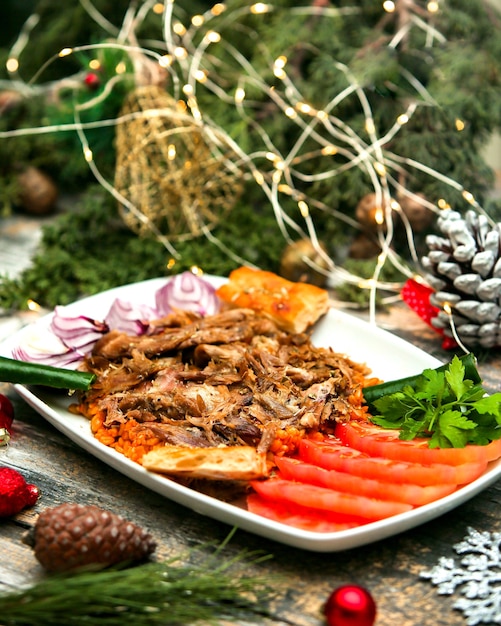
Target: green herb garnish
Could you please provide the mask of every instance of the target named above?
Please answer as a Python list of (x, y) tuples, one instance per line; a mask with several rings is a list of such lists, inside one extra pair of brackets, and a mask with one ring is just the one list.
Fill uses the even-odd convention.
[(475, 380), (467, 377), (465, 365), (456, 355), (445, 368), (427, 369), (415, 378), (412, 384), (404, 384), (400, 390), (389, 393), (373, 401), (371, 406), (378, 412), (370, 418), (374, 423), (385, 428), (400, 430), (400, 440), (411, 440), (417, 437), (429, 437), (429, 448), (461, 448), (468, 444), (487, 445), (490, 441), (501, 438), (501, 392), (488, 396), (480, 381), (480, 377), (474, 376)]
[(41, 385), (55, 388), (73, 390), (79, 389), (84, 390), (88, 390), (95, 377), (92, 373), (62, 368), (55, 367), (43, 364), (22, 361), (5, 357), (0, 357), (0, 381), (7, 383)]

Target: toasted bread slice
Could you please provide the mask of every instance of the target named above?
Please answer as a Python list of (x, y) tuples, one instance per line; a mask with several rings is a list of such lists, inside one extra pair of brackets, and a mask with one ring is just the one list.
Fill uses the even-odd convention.
[(316, 322), (329, 309), (329, 297), (327, 291), (311, 284), (299, 282), (292, 282), (271, 272), (257, 270), (243, 266), (231, 272), (228, 281), (217, 290), (217, 295), (224, 301), (238, 307), (253, 309), (270, 318), (281, 328), (292, 333), (301, 333)]
[(192, 448), (166, 445), (165, 447), (152, 450), (143, 456), (142, 464), (147, 470), (184, 478), (243, 481), (266, 477), (268, 473), (266, 455), (249, 446), (235, 446), (208, 448)]

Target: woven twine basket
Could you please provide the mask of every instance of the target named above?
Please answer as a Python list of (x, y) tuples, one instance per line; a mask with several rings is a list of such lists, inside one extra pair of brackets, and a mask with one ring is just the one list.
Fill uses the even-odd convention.
[(211, 230), (230, 212), (242, 190), (241, 175), (234, 163), (233, 153), (215, 137), (210, 138), (205, 129), (186, 113), (186, 109), (160, 87), (149, 85), (136, 88), (125, 100), (120, 115), (123, 120), (117, 125), (116, 140), (116, 152), (115, 189), (128, 201), (129, 205), (120, 204), (122, 218), (130, 229), (142, 236), (151, 235), (156, 232), (171, 239), (183, 240), (199, 236), (207, 229)]

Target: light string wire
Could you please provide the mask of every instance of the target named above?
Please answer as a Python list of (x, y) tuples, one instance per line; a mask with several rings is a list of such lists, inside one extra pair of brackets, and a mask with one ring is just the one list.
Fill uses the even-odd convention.
[[(287, 71), (287, 58), (272, 59), (257, 34), (249, 33), (267, 56), (270, 71), (283, 87), (269, 83), (238, 50), (222, 37), (220, 33), (246, 15), (265, 15), (276, 10), (273, 5), (258, 3), (230, 11), (222, 4), (216, 4), (200, 16), (192, 16), (189, 28), (184, 27), (176, 17), (174, 0), (165, 1), (161, 15), (163, 39), (156, 42), (158, 52), (142, 45), (132, 45), (136, 28), (155, 6), (153, 0), (130, 5), (119, 29), (110, 23), (88, 0), (79, 0), (90, 17), (117, 41), (65, 48), (46, 61), (28, 83), (20, 80), (17, 62), (37, 21), (36, 15), (27, 21), (9, 55), (13, 85), (24, 93), (78, 84), (77, 77), (43, 86), (35, 84), (49, 65), (68, 54), (110, 49), (121, 50), (132, 58), (146, 58), (167, 73), (174, 99), (185, 98), (188, 107), (185, 120), (199, 126), (212, 143), (215, 151), (223, 152), (229, 146), (236, 156), (235, 162), (227, 165), (241, 172), (246, 180), (254, 180), (270, 203), (278, 226), (286, 242), (292, 243), (295, 236), (307, 236), (328, 267), (316, 267), (334, 281), (350, 282), (370, 291), (370, 320), (375, 322), (377, 289), (399, 291), (401, 284), (380, 282), (380, 273), (388, 261), (409, 277), (414, 272), (392, 248), (394, 234), (393, 213), (398, 213), (403, 223), (412, 261), (417, 262), (412, 228), (400, 205), (393, 199), (392, 189), (401, 196), (411, 198), (433, 212), (439, 212), (437, 205), (407, 190), (404, 183), (409, 170), (415, 169), (444, 183), (461, 194), (476, 209), (489, 217), (472, 195), (458, 182), (411, 157), (397, 154), (387, 148), (421, 106), (438, 106), (425, 87), (403, 67), (399, 68), (401, 75), (416, 92), (416, 96), (388, 130), (378, 136), (371, 106), (364, 90), (346, 65), (334, 60), (334, 66), (346, 78), (346, 87), (319, 110), (309, 104), (299, 91)], [(353, 168), (359, 168), (369, 177), (376, 199), (384, 214), (383, 222), (377, 225), (377, 235), (381, 249), (372, 278), (364, 279), (337, 265), (321, 246), (309, 208), (313, 206), (355, 227), (357, 222), (337, 209), (306, 193), (303, 185), (331, 179)], [(111, 77), (99, 95), (75, 106), (74, 122), (37, 128), (21, 129), (0, 132), (0, 139), (33, 134), (76, 131), (86, 160), (98, 182), (142, 222), (149, 221), (136, 206), (126, 200), (100, 173), (85, 135), (86, 130), (120, 124), (141, 115), (170, 116), (169, 110), (154, 109), (94, 122), (81, 121), (79, 113), (103, 101), (126, 75)], [(199, 85), (233, 107), (263, 143), (263, 149), (247, 154), (230, 135), (201, 108), (197, 96)], [(246, 101), (247, 86), (267, 97), (297, 130), (298, 134), (286, 154), (281, 154), (264, 127), (253, 115), (255, 101)], [(413, 27), (425, 33), (427, 47), (447, 41), (432, 23), (434, 14), (411, 2), (388, 46), (394, 49), (404, 44)], [(232, 90), (222, 86), (218, 78), (224, 69), (210, 51), (214, 45), (222, 46), (241, 70)], [(364, 137), (336, 115), (336, 108), (354, 96), (365, 119)], [(316, 7), (289, 7), (290, 14), (329, 18), (360, 13), (360, 7)], [(221, 243), (207, 227), (202, 228), (206, 237), (240, 264), (246, 261)], [(148, 227), (174, 258), (179, 258), (167, 235), (150, 223)], [(297, 203), (304, 224), (297, 223), (282, 205), (282, 198), (290, 198)], [(303, 168), (319, 156), (326, 156), (326, 165), (320, 172), (310, 173)], [(315, 141), (318, 147), (304, 151), (305, 145)], [(332, 161), (333, 156), (345, 158), (345, 163)]]

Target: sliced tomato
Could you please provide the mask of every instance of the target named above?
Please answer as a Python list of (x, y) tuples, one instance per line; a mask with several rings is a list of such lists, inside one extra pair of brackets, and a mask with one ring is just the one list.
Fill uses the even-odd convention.
[(399, 502), (385, 501), (358, 495), (340, 492), (322, 487), (276, 478), (271, 478), (263, 481), (252, 481), (251, 485), (258, 494), (266, 499), (281, 502), (285, 502), (320, 510), (362, 517), (372, 521), (383, 519), (411, 510), (413, 506)]
[(357, 476), (399, 484), (406, 483), (423, 486), (430, 486), (441, 484), (463, 485), (473, 481), (480, 476), (487, 466), (486, 460), (458, 465), (433, 464), (425, 465), (373, 456), (344, 444), (335, 438), (327, 438), (323, 440), (302, 439), (299, 448), (299, 457), (305, 462), (331, 470), (335, 470)]
[(305, 530), (316, 532), (336, 532), (349, 529), (354, 528), (368, 522), (362, 518), (351, 516), (331, 513), (326, 511), (321, 511), (294, 504), (266, 499), (255, 493), (250, 493), (247, 497), (247, 507), (250, 512), (260, 515), (268, 519)]
[(468, 445), (463, 448), (429, 448), (427, 439), (422, 438), (406, 441), (399, 439), (399, 430), (384, 429), (371, 423), (358, 420), (336, 425), (335, 434), (344, 444), (373, 456), (414, 463), (420, 463), (425, 465), (440, 464), (458, 465), (468, 463), (488, 462), (501, 457), (501, 439), (484, 446), (474, 445)]
[(424, 486), (403, 483), (397, 484), (358, 476), (334, 470), (328, 470), (293, 458), (283, 457), (277, 457), (275, 461), (280, 471), (281, 478), (324, 487), (347, 493), (351, 493), (378, 499), (406, 503), (416, 507), (439, 499), (455, 491), (457, 485), (447, 484)]

